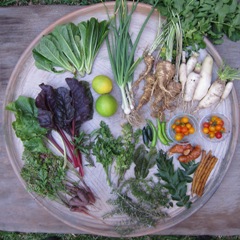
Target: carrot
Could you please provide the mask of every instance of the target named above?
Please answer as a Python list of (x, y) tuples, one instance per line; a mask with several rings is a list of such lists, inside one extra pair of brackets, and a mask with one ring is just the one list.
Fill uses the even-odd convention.
[(203, 61), (201, 70), (200, 75), (201, 76), (198, 84), (194, 93), (193, 100), (195, 100), (199, 101), (206, 95), (209, 88), (211, 84), (212, 75), (213, 65), (213, 58), (208, 54)]

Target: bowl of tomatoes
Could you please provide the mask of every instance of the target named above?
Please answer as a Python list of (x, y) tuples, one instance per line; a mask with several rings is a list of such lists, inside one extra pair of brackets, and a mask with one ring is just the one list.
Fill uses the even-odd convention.
[(227, 137), (230, 132), (231, 128), (230, 127), (230, 123), (227, 117), (221, 114), (217, 113), (212, 113), (202, 118), (200, 122), (200, 127), (199, 129), (202, 137), (212, 142), (216, 142), (223, 141)]
[(182, 113), (182, 114), (175, 115), (168, 123), (168, 134), (173, 141), (179, 143), (188, 143), (197, 133), (198, 123), (196, 118), (192, 115), (186, 113)]

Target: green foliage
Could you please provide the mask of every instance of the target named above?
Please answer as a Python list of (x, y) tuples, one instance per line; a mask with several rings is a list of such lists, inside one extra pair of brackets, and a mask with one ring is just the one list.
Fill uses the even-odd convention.
[(165, 0), (160, 0), (158, 6), (160, 13), (168, 18), (168, 22), (172, 20), (172, 11), (178, 14), (180, 18), (181, 22), (181, 26), (183, 31), (183, 46), (186, 47), (190, 46), (204, 48), (205, 44), (202, 37), (207, 36), (215, 44), (222, 44), (223, 38), (224, 33), (230, 40), (235, 41), (240, 40), (240, 3), (236, 0), (231, 0), (227, 1), (221, 0), (194, 0), (196, 1), (188, 0), (175, 0), (171, 1)]
[(96, 135), (95, 142), (92, 148), (92, 154), (96, 157), (96, 161), (101, 163), (107, 175), (107, 179), (110, 184), (110, 176), (109, 172), (111, 167), (114, 162), (116, 163), (116, 172), (118, 175), (120, 180), (122, 179), (125, 173), (129, 168), (133, 160), (133, 156), (135, 149), (135, 144), (139, 141), (139, 137), (141, 133), (140, 129), (134, 132), (132, 126), (128, 123), (123, 124), (122, 129), (122, 135), (115, 138), (109, 127), (105, 122), (101, 121), (100, 128), (94, 131), (91, 135)]
[(186, 164), (185, 163), (181, 163), (182, 168), (174, 169), (173, 158), (174, 157), (168, 158), (167, 153), (165, 153), (161, 150), (160, 149), (159, 154), (157, 160), (158, 171), (155, 175), (165, 182), (163, 185), (169, 192), (173, 201), (176, 201), (176, 205), (179, 207), (183, 207), (184, 206), (188, 208), (191, 206), (190, 196), (188, 195), (187, 194), (187, 183), (191, 183), (193, 178), (189, 175), (192, 175), (197, 168), (199, 164), (192, 161)]
[(63, 169), (63, 158), (52, 154), (53, 153), (42, 154), (44, 153), (35, 153), (25, 150), (22, 157), (24, 161), (24, 165), (21, 171), (21, 176), (26, 181), (27, 187), (30, 192), (34, 192), (38, 194), (38, 195), (42, 197), (46, 197), (56, 200), (58, 197), (58, 192), (65, 191), (65, 187), (64, 182), (66, 170), (67, 169)]

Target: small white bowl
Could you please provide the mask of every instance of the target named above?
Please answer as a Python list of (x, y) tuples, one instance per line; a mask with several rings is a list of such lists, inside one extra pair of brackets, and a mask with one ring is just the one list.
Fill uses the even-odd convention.
[[(198, 133), (198, 122), (196, 118), (193, 115), (185, 113), (180, 113), (182, 114), (178, 114), (171, 118), (169, 122), (168, 121), (167, 130), (169, 136), (173, 141), (175, 143), (185, 144), (191, 142), (191, 141)], [(178, 118), (179, 119), (180, 119), (184, 117), (187, 117), (192, 126), (194, 127), (195, 131), (194, 133), (187, 135), (182, 138), (182, 140), (179, 140), (179, 141), (175, 139), (175, 134), (176, 134), (174, 130), (173, 131), (172, 126)]]
[[(201, 137), (206, 140), (212, 142), (220, 142), (226, 139), (229, 134), (231, 131), (231, 126), (230, 122), (227, 117), (221, 114), (217, 113), (212, 113), (205, 116), (201, 119), (199, 129)], [(217, 137), (211, 138), (210, 138), (208, 134), (204, 133), (202, 129), (203, 129), (203, 124), (206, 122), (210, 122), (210, 121), (213, 116), (215, 116), (221, 118), (223, 120), (224, 124), (225, 131), (223, 132), (222, 133), (222, 137), (220, 138), (215, 138)], [(214, 125), (217, 123), (213, 124)]]

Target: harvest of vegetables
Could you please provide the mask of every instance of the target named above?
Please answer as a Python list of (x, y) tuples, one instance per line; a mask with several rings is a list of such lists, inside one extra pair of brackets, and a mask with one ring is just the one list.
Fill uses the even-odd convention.
[[(86, 217), (100, 222), (104, 228), (108, 228), (124, 236), (136, 233), (142, 229), (155, 229), (173, 219), (180, 214), (188, 214), (192, 206), (196, 207), (201, 201), (216, 185), (214, 181), (225, 156), (232, 134), (232, 119), (228, 116), (229, 125), (224, 124), (218, 113), (224, 115), (231, 114), (231, 92), (234, 80), (240, 80), (240, 70), (219, 62), (205, 40), (206, 35), (216, 44), (220, 44), (224, 33), (233, 41), (240, 40), (240, 4), (233, 0), (226, 1), (208, 0), (195, 1), (163, 0), (151, 1), (151, 5), (141, 18), (142, 22), (135, 27), (139, 1), (129, 3), (125, 0), (117, 0), (112, 9), (108, 9), (108, 3), (103, 4), (105, 15), (102, 20), (94, 18), (84, 21), (76, 21), (56, 26), (53, 31), (42, 37), (32, 51), (36, 82), (33, 92), (21, 92), (17, 99), (8, 102), (6, 109), (14, 114), (15, 120), (11, 121), (14, 133), (24, 146), (21, 150), (22, 162), (21, 176), (26, 183), (27, 189), (41, 197), (50, 199), (80, 214), (72, 215), (77, 218), (82, 214)], [(99, 98), (104, 98), (111, 110), (109, 114), (104, 104), (99, 106)], [(212, 117), (202, 121), (208, 112), (214, 113)], [(220, 16), (215, 9), (224, 9)], [(151, 37), (147, 36), (149, 28), (151, 24)], [(211, 141), (214, 137), (223, 141)], [(123, 112), (116, 107), (120, 105)], [(202, 133), (209, 134), (204, 138)], [(109, 101), (109, 96), (115, 101)], [(43, 78), (37, 78), (42, 74)]]

